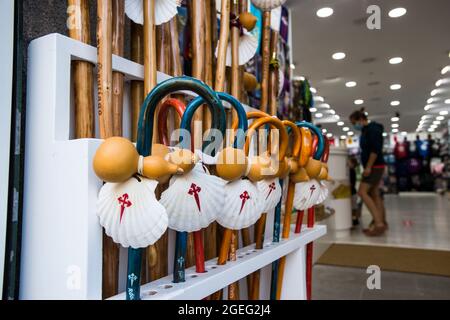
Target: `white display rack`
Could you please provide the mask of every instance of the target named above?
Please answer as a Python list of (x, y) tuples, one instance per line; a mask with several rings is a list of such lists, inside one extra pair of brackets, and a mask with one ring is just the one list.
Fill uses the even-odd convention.
[[(92, 159), (102, 140), (96, 139), (73, 139), (73, 109), (71, 87), (71, 60), (84, 60), (96, 64), (97, 56), (96, 48), (57, 34), (51, 34), (30, 42), (28, 58), (26, 147), (20, 295), (20, 299), (102, 299), (102, 230), (95, 212), (97, 195), (102, 183), (95, 175), (92, 168)], [(173, 285), (171, 276), (141, 286), (142, 299), (201, 299), (264, 266), (261, 275), (261, 298), (267, 300), (270, 286), (270, 263), (287, 254), (282, 299), (305, 299), (305, 245), (317, 239), (326, 233), (326, 226), (316, 226), (279, 243), (270, 245), (254, 253), (251, 246), (239, 250), (238, 254), (243, 257), (214, 269), (215, 260), (208, 261), (208, 273), (197, 274), (191, 269), (187, 269), (187, 282)], [(126, 81), (143, 79), (143, 66), (113, 55), (113, 70), (124, 73)], [(128, 101), (129, 87), (126, 83), (124, 102), (124, 135), (130, 136), (130, 115)], [(120, 257), (120, 267), (119, 290), (124, 291), (126, 271), (126, 250), (122, 249)], [(270, 239), (273, 213), (268, 213), (266, 239)], [(169, 250), (168, 261), (170, 271), (173, 263), (173, 250)], [(173, 248), (174, 236), (173, 231), (169, 235), (169, 248)], [(158, 82), (170, 77), (158, 72)], [(112, 299), (124, 299), (124, 295), (120, 294)], [(245, 279), (240, 288), (245, 292)]]

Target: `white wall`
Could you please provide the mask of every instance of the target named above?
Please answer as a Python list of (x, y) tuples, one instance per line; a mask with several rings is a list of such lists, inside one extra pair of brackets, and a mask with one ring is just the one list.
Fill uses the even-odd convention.
[(0, 138), (0, 290), (3, 290), (3, 280), (5, 249), (8, 190), (9, 162), (11, 119), (12, 80), (13, 64), (13, 49), (14, 17), (14, 0), (0, 0), (0, 39), (2, 39), (2, 45), (0, 45)]

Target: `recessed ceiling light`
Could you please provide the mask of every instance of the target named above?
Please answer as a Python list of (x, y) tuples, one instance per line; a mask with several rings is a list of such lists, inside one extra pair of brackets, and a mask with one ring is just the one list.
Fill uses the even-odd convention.
[(354, 134), (354, 132), (350, 131), (348, 132), (347, 133), (348, 136), (353, 136)]
[(430, 94), (431, 96), (435, 96), (438, 92), (438, 91), (439, 90), (436, 89), (432, 90)]
[(389, 63), (392, 64), (399, 64), (403, 62), (403, 58), (399, 57), (394, 57), (390, 59), (389, 58)]
[(323, 114), (321, 113), (316, 113), (315, 116), (317, 118), (322, 118), (323, 116)]
[(403, 136), (407, 136), (407, 132), (406, 131), (402, 131), (404, 132), (401, 132), (402, 137)]
[(391, 90), (397, 90), (401, 89), (402, 86), (399, 84), (392, 84), (390, 87)]
[(345, 140), (347, 137), (345, 135), (343, 135), (339, 137), (341, 138), (339, 139)]
[(326, 104), (322, 104), (319, 106), (327, 109), (331, 108), (330, 107), (330, 105), (325, 103)]
[(346, 83), (345, 86), (349, 88), (354, 87), (358, 84), (354, 81), (350, 81)]
[(341, 129), (345, 132), (349, 131), (350, 130), (349, 127), (344, 127)]
[(396, 106), (400, 105), (400, 101), (391, 101), (390, 105), (392, 106)]
[(338, 120), (340, 119), (340, 116), (336, 114), (335, 116), (334, 114), (334, 118)]
[(430, 98), (427, 100), (427, 104), (431, 104), (432, 103), (436, 100), (438, 99), (434, 98)]
[(437, 115), (436, 120), (441, 121), (442, 121), (446, 118), (443, 116), (438, 116)]
[(338, 126), (343, 126), (344, 124), (344, 122), (342, 121), (340, 121), (338, 122), (337, 123)]
[(336, 113), (335, 110), (331, 109), (327, 111), (328, 113), (334, 115)]
[(398, 123), (394, 123), (390, 126), (393, 128), (398, 128), (399, 126), (399, 124)]
[(426, 131), (430, 132), (434, 132), (435, 130), (432, 128), (430, 128)]
[(318, 10), (317, 9), (316, 15), (321, 18), (325, 18), (331, 16), (334, 12), (335, 11), (331, 8), (329, 7), (325, 7)]
[(397, 18), (402, 16), (406, 14), (407, 10), (404, 8), (400, 8), (402, 7), (393, 9), (388, 13), (389, 17), (393, 18)]
[(446, 99), (445, 102), (445, 104), (450, 104), (450, 99)]
[(443, 75), (450, 71), (450, 65), (447, 65), (449, 66), (445, 66), (441, 71), (442, 76)]
[(310, 87), (310, 91), (313, 93), (317, 93), (317, 91), (314, 87)]
[(392, 129), (393, 134), (394, 133), (398, 133), (399, 130), (397, 129)]
[(310, 112), (314, 113), (315, 112), (317, 111), (317, 108), (313, 108), (315, 107), (311, 108), (310, 107)]
[(445, 111), (441, 111), (440, 110), (439, 115), (444, 116), (449, 114), (449, 112), (444, 110)]
[(290, 66), (291, 69), (293, 70), (297, 69), (296, 68), (295, 64), (291, 63)]
[(420, 118), (423, 119), (427, 119), (433, 117), (430, 115), (424, 115)]
[(399, 121), (399, 117), (392, 117), (391, 120), (393, 122), (398, 122)]
[(336, 52), (338, 53), (334, 53), (332, 56), (333, 59), (336, 60), (341, 60), (345, 58), (346, 56), (346, 54), (342, 52)]
[(440, 125), (441, 123), (441, 121), (437, 120), (432, 122), (434, 123), (432, 124), (436, 125)]
[(324, 100), (325, 99), (321, 96), (317, 96), (314, 98), (318, 101), (323, 102)]
[(432, 107), (430, 105), (426, 105), (424, 108), (425, 111), (427, 111)]
[(441, 86), (444, 80), (442, 79), (440, 79), (436, 81), (435, 86), (437, 87)]
[(333, 137), (333, 134), (331, 133), (327, 133), (326, 137), (327, 136), (329, 138)]
[(364, 103), (364, 100), (360, 99), (358, 99), (354, 101), (355, 106), (356, 105), (360, 105)]
[(327, 133), (327, 129), (325, 127), (323, 130), (322, 128), (322, 133)]
[(387, 137), (388, 134), (385, 132), (384, 131), (382, 135), (384, 136), (382, 137)]

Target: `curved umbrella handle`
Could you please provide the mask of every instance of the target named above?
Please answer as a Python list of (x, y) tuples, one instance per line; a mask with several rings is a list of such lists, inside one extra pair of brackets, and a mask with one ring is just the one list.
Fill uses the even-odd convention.
[(188, 90), (197, 94), (214, 110), (223, 110), (223, 106), (218, 96), (212, 89), (202, 82), (194, 78), (185, 76), (181, 77), (175, 77), (159, 83), (147, 96), (141, 108), (138, 128), (137, 147), (139, 154), (146, 156), (151, 154), (151, 147), (153, 135), (153, 125), (156, 108), (158, 104), (166, 95), (182, 90)]
[(322, 162), (327, 163), (329, 158), (330, 147), (330, 143), (329, 139), (324, 136), (325, 143), (323, 156), (322, 157)]
[(289, 138), (287, 131), (283, 124), (279, 119), (270, 116), (268, 117), (262, 117), (253, 122), (247, 132), (245, 144), (244, 149), (245, 153), (248, 155), (251, 138), (254, 133), (256, 129), (266, 124), (270, 124), (274, 126), (280, 130), (280, 145), (278, 157), (279, 161), (284, 160), (285, 156), (287, 150)]
[(311, 155), (312, 145), (313, 138), (310, 130), (306, 128), (302, 127), (300, 127), (300, 132), (302, 141), (299, 156), (299, 167), (305, 167)]
[(169, 146), (170, 144), (170, 138), (168, 134), (167, 121), (169, 110), (173, 108), (181, 119), (186, 108), (185, 104), (179, 100), (172, 98), (168, 98), (161, 106), (158, 115), (158, 131), (159, 137), (161, 141), (164, 145)]
[(287, 128), (288, 134), (292, 134), (293, 136), (293, 140), (294, 144), (292, 148), (292, 157), (297, 158), (298, 158), (302, 146), (302, 142), (300, 130), (296, 125), (296, 124), (288, 120), (283, 120), (282, 122), (285, 127)]
[(317, 151), (313, 154), (314, 159), (319, 160), (321, 159), (324, 149), (324, 139), (321, 130), (317, 127), (310, 123), (303, 121), (301, 122), (296, 122), (296, 125), (300, 127), (308, 128), (309, 129), (317, 136), (318, 140), (318, 146)]

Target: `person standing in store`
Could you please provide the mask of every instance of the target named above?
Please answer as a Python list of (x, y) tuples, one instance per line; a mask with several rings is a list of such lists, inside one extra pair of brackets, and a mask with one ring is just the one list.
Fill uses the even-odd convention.
[(385, 164), (383, 154), (383, 135), (384, 127), (380, 124), (373, 121), (369, 122), (366, 113), (362, 109), (352, 113), (349, 118), (356, 131), (360, 131), (361, 164), (363, 165), (364, 170), (362, 174), (362, 180), (359, 187), (358, 193), (362, 200), (369, 210), (373, 218), (373, 220), (369, 227), (362, 231), (368, 236), (380, 236), (387, 230), (384, 201), (380, 194), (379, 188), (385, 169)]

